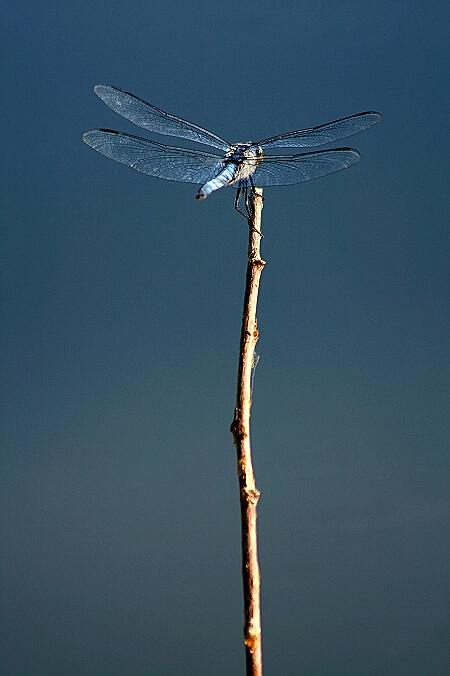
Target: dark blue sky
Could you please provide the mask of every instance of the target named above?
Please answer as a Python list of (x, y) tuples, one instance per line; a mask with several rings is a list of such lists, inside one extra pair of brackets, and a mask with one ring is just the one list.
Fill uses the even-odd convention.
[(289, 676), (442, 676), (449, 670), (448, 335), (449, 331), (448, 68), (448, 2), (261, 1), (217, 2), (30, 2), (6, 0), (2, 6), (2, 336), (2, 638), (1, 673), (7, 676), (167, 676), (227, 676), (244, 673), (238, 489), (231, 433), (246, 258), (247, 226), (233, 208), (234, 190), (223, 189), (199, 204), (195, 186), (150, 178), (103, 158), (82, 143), (82, 132), (101, 126), (146, 135), (106, 107), (93, 93), (94, 84), (113, 84), (234, 142), (260, 139), (372, 109), (384, 114), (381, 124), (340, 144), (359, 149), (362, 162), (347, 171), (303, 185), (265, 189), (262, 254), (267, 263), (262, 279), (258, 317), (261, 335), (252, 413), (254, 466), (260, 491), (259, 523), (265, 674)]

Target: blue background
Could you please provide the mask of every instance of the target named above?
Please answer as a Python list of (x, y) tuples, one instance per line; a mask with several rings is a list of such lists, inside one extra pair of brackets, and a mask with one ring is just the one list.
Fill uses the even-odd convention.
[(2, 674), (27, 676), (140, 675), (227, 676), (244, 672), (238, 486), (231, 434), (247, 246), (247, 224), (233, 209), (234, 190), (221, 190), (200, 204), (194, 198), (197, 186), (153, 179), (101, 157), (81, 142), (82, 132), (99, 126), (147, 135), (108, 109), (93, 93), (94, 84), (112, 84), (235, 142), (260, 139), (372, 109), (384, 114), (381, 124), (337, 145), (353, 145), (363, 154), (360, 165), (306, 185), (265, 189), (262, 254), (267, 263), (262, 278), (258, 318), (261, 335), (252, 411), (253, 455), (260, 500), (259, 529), (265, 674), (290, 676), (435, 676), (448, 674), (449, 660), (448, 259), (449, 2), (288, 1), (174, 2), (33, 2), (5, 0), (2, 6), (2, 346)]

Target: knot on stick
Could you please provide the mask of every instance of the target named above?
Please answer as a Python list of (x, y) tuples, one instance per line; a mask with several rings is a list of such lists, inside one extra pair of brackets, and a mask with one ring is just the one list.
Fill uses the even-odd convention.
[(260, 640), (260, 634), (257, 634), (253, 635), (247, 635), (244, 640), (244, 644), (252, 653), (256, 650), (255, 649), (259, 648)]
[(255, 488), (250, 489), (245, 487), (244, 486), (241, 490), (241, 494), (244, 499), (248, 502), (248, 504), (256, 505), (258, 502), (260, 495), (260, 491)]
[(230, 430), (233, 436), (234, 442), (235, 444), (239, 441), (247, 437), (248, 435), (244, 424), (239, 420), (235, 418), (230, 426)]

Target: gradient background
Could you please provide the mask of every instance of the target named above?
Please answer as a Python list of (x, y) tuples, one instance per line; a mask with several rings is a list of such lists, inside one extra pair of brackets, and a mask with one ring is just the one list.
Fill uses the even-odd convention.
[(82, 132), (101, 126), (147, 135), (108, 109), (92, 92), (95, 83), (113, 84), (235, 142), (262, 138), (373, 109), (383, 113), (381, 124), (342, 143), (359, 149), (363, 162), (350, 170), (304, 185), (265, 189), (262, 253), (265, 260), (258, 317), (261, 334), (252, 415), (254, 465), (260, 491), (259, 526), (265, 673), (277, 676), (438, 676), (450, 670), (448, 382), (448, 145), (449, 135), (448, 2), (343, 1), (119, 2), (33, 2), (5, 0), (2, 5), (2, 304), (2, 675), (42, 676), (225, 676), (244, 673), (238, 488), (231, 432), (246, 259), (247, 225), (233, 209), (234, 191), (226, 188), (199, 204), (194, 198), (197, 186), (151, 179), (102, 157), (81, 142)]

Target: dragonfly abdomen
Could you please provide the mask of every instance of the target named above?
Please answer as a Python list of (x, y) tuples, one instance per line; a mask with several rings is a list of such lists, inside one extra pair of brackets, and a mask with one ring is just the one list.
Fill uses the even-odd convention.
[(229, 163), (224, 170), (220, 172), (218, 176), (204, 184), (198, 191), (196, 195), (196, 199), (203, 200), (213, 192), (231, 183), (235, 177), (239, 167), (234, 163)]

